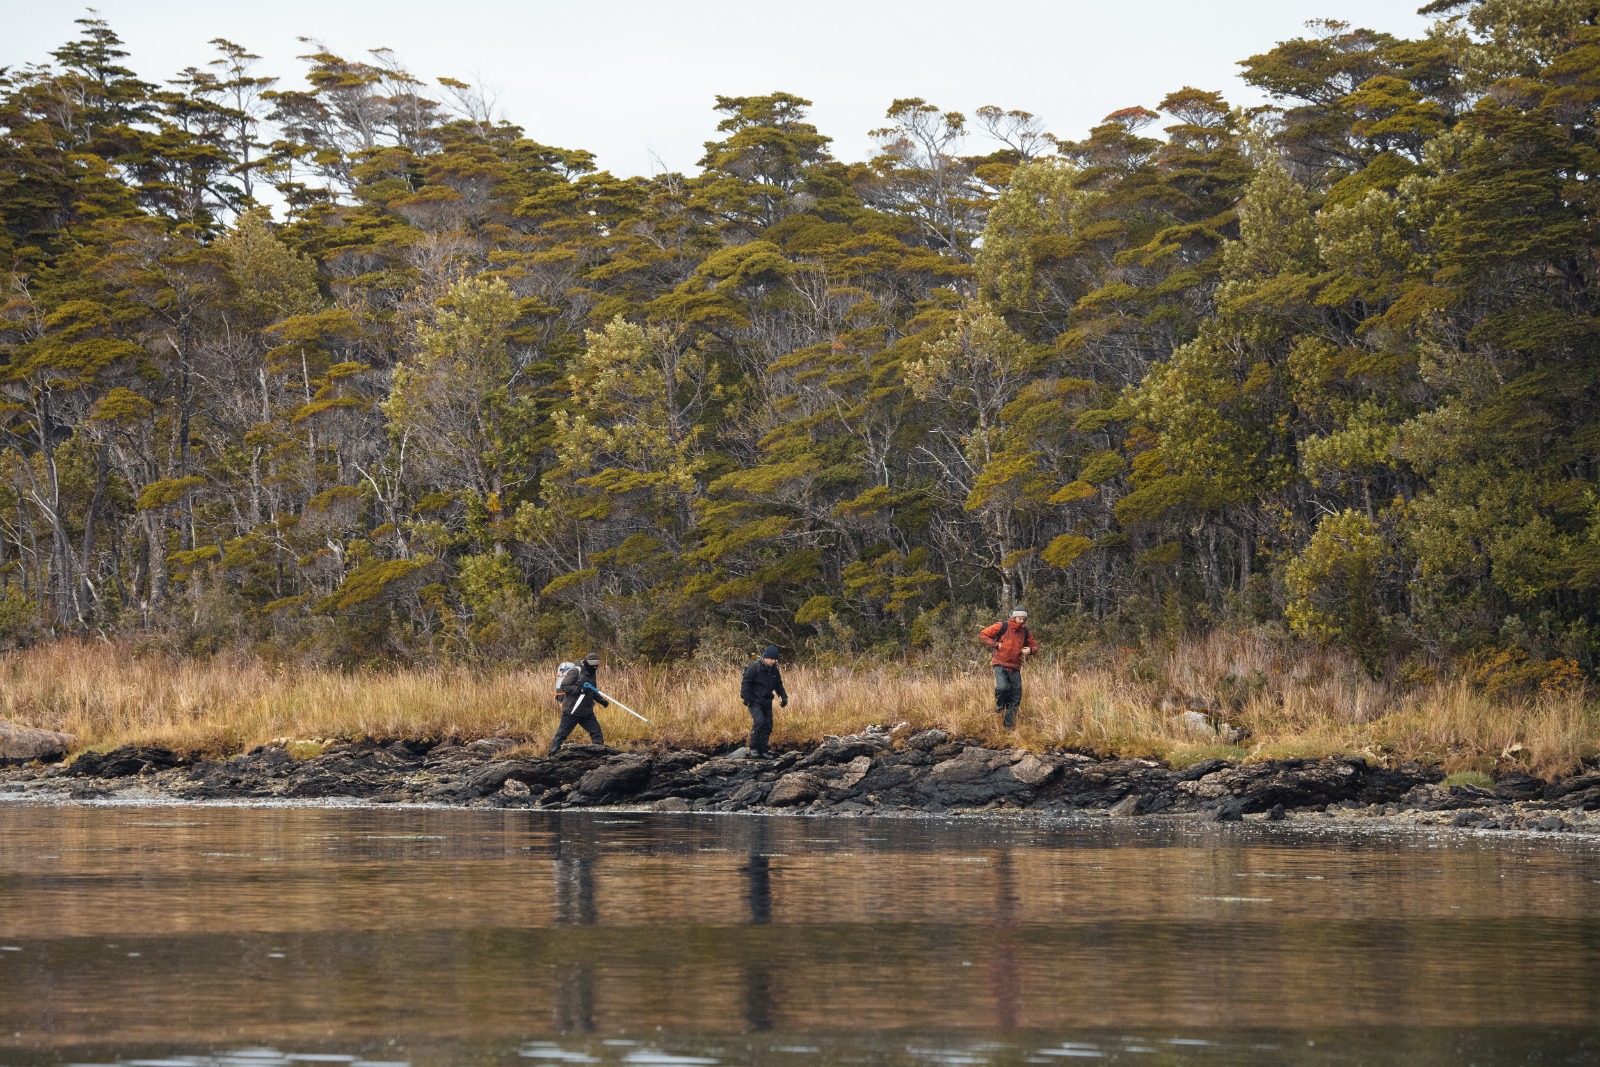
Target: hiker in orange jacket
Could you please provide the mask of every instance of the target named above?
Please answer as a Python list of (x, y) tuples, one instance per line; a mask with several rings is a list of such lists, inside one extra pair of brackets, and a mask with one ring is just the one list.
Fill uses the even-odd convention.
[(993, 650), (992, 665), (994, 669), (996, 712), (1004, 715), (1004, 726), (1009, 729), (1014, 728), (1022, 694), (1021, 670), (1024, 659), (1037, 651), (1038, 646), (1027, 625), (1028, 611), (1020, 607), (1012, 610), (1008, 619), (985, 628), (979, 636), (983, 643)]

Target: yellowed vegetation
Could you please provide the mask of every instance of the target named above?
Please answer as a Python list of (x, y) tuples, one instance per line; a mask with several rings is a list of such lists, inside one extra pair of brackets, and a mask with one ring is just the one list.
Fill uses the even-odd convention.
[[(776, 745), (900, 722), (1039, 749), (1062, 746), (1188, 762), (1213, 754), (1250, 759), (1351, 754), (1378, 760), (1418, 759), (1454, 771), (1487, 771), (1517, 766), (1546, 774), (1566, 772), (1600, 752), (1600, 709), (1583, 691), (1492, 699), (1463, 679), (1402, 690), (1369, 678), (1343, 656), (1298, 644), (1222, 632), (1165, 649), (1082, 650), (1028, 665), (1022, 722), (1014, 735), (1004, 731), (993, 711), (989, 670), (868, 663), (842, 669), (790, 664), (784, 671), (793, 700), (777, 714)], [(234, 752), (273, 739), (294, 739), (297, 754), (315, 754), (329, 738), (511, 736), (542, 748), (556, 723), (551, 670), (437, 667), (354, 673), (268, 664), (253, 660), (183, 658), (100, 642), (61, 641), (0, 657), (0, 718), (71, 732), (91, 749), (140, 742), (214, 753)], [(602, 686), (651, 719), (648, 726), (616, 709), (599, 711), (608, 741), (621, 745), (710, 745), (739, 739), (749, 727), (738, 698), (738, 667), (606, 667)], [(1188, 732), (1174, 717), (1185, 708), (1206, 708), (1251, 732), (1238, 747)]]

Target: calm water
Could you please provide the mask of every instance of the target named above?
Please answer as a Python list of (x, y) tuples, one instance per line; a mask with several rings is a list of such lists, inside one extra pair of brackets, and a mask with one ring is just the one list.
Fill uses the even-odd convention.
[(623, 1064), (638, 1067), (834, 1063), (973, 1067), (1088, 1059), (1127, 1064), (1600, 1063), (1600, 849), (1580, 842), (1294, 836), (1262, 829), (1003, 828), (971, 822), (402, 810), (0, 806), (0, 1063), (286, 1064)]

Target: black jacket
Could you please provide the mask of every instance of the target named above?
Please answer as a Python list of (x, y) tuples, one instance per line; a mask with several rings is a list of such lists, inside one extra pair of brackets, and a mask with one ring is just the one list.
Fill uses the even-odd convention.
[(786, 701), (787, 695), (779, 668), (777, 664), (768, 665), (762, 660), (758, 659), (747, 666), (743, 673), (741, 688), (741, 700), (746, 706), (757, 705), (770, 705), (774, 694)]
[[(556, 690), (563, 713), (569, 713), (574, 709), (586, 683), (598, 689), (595, 669), (586, 664), (581, 664), (565, 674)], [(609, 701), (602, 696), (591, 693), (587, 700), (609, 707)]]

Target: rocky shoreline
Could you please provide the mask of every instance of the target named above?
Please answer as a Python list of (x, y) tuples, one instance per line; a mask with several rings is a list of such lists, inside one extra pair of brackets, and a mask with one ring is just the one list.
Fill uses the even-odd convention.
[(1600, 770), (1549, 781), (1517, 772), (1500, 778), (1493, 789), (1443, 784), (1440, 773), (1411, 762), (1387, 769), (1359, 759), (1301, 759), (1239, 764), (1211, 759), (1177, 770), (1151, 760), (1106, 758), (1072, 751), (1041, 753), (982, 747), (931, 729), (907, 736), (874, 730), (758, 759), (741, 748), (720, 753), (685, 750), (621, 751), (603, 746), (573, 745), (552, 757), (519, 757), (511, 739), (488, 739), (465, 743), (408, 740), (338, 743), (300, 758), (282, 744), (263, 745), (230, 760), (193, 758), (162, 748), (128, 746), (104, 753), (85, 753), (69, 764), (14, 766), (0, 770), (0, 796), (60, 800), (301, 801), (343, 799), (374, 804), (421, 803), (484, 808), (627, 808), (687, 812), (763, 812), (841, 815), (916, 814), (1011, 811), (1046, 815), (1163, 816), (1213, 822), (1334, 816), (1483, 829), (1600, 833)]

